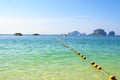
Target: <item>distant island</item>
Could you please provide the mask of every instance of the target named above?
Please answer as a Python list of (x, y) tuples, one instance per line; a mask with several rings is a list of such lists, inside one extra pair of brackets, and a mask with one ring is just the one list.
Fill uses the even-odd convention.
[(88, 35), (85, 34), (87, 33), (80, 33), (79, 31), (67, 32), (69, 33), (65, 35), (68, 36), (115, 36), (115, 32), (113, 31), (111, 31), (107, 34), (104, 29), (96, 29), (93, 31), (94, 32)]
[[(109, 31), (108, 35), (107, 32), (103, 29), (95, 29), (93, 32), (93, 33), (86, 35), (86, 33), (80, 33), (80, 32), (76, 30), (76, 31), (69, 32), (66, 34), (62, 33), (61, 35), (65, 37), (66, 36), (118, 36), (120, 35), (115, 35), (115, 31)], [(16, 33), (13, 35), (18, 36), (23, 36), (23, 34), (21, 33)], [(41, 34), (35, 33), (30, 35), (36, 36), (39, 36)], [(60, 35), (59, 33), (58, 35)], [(52, 35), (52, 34), (51, 33), (51, 35)]]
[(40, 36), (39, 35), (38, 33), (36, 33), (32, 35), (36, 36)]
[(108, 34), (102, 29), (95, 29), (97, 30), (93, 30), (95, 31), (91, 34), (89, 35), (94, 36), (106, 36)]
[(22, 33), (16, 33), (13, 35), (18, 36), (22, 36)]
[(91, 34), (89, 35), (92, 36), (115, 36), (115, 32), (114, 31), (110, 31), (108, 34), (108, 35), (107, 34), (104, 29), (98, 29), (94, 30), (95, 31)]
[(110, 31), (108, 35), (109, 36), (115, 36), (115, 32), (114, 31)]
[(81, 33), (77, 31), (72, 31), (74, 32), (70, 32), (66, 35), (71, 36), (85, 36), (86, 34), (85, 33)]

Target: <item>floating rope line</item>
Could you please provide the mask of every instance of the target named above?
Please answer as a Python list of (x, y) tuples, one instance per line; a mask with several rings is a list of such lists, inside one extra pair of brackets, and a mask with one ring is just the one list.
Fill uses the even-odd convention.
[[(95, 68), (100, 71), (102, 71), (107, 77), (108, 75), (109, 80), (117, 80), (115, 76), (107, 73), (107, 72), (104, 71), (102, 67), (98, 64), (97, 64), (93, 61), (91, 61), (90, 64)], [(68, 46), (64, 43), (58, 38), (56, 38), (57, 41), (66, 48), (67, 48), (72, 51), (77, 55), (79, 56), (84, 60), (88, 59), (82, 54), (78, 51)]]

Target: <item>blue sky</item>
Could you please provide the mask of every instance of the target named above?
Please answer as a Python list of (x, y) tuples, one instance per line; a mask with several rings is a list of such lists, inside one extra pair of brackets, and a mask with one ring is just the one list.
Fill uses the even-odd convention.
[(72, 31), (77, 30), (82, 33), (86, 33), (88, 34), (92, 33), (94, 29), (100, 28), (104, 29), (107, 33), (112, 30), (116, 32), (117, 35), (120, 35), (120, 0), (0, 0), (0, 33), (8, 33), (12, 34), (16, 32), (26, 33), (30, 34), (34, 33), (47, 34), (56, 34), (67, 33)]

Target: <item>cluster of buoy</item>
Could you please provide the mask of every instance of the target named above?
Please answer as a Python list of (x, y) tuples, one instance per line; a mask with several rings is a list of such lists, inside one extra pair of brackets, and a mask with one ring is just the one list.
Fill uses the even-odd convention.
[(83, 59), (85, 60), (86, 58), (84, 55), (79, 52), (75, 50), (72, 51)]
[(72, 51), (79, 56), (84, 60), (86, 59), (86, 57), (76, 50), (72, 48), (71, 48), (65, 44), (60, 40), (57, 38), (56, 38), (58, 42), (66, 48), (68, 48)]
[[(56, 38), (58, 42), (66, 48), (70, 49), (72, 51), (77, 55), (79, 56), (84, 60), (86, 60), (86, 57), (78, 51), (70, 47), (63, 43), (60, 39)], [(101, 66), (92, 61), (89, 63), (96, 68), (96, 69), (101, 70), (106, 74), (109, 75), (109, 79), (112, 80), (117, 80), (115, 76), (114, 75), (110, 75), (108, 74), (104, 71), (103, 71)]]
[(57, 41), (66, 48), (69, 48), (69, 46), (68, 46), (61, 41), (60, 39), (56, 38)]
[(72, 48), (69, 49), (72, 50), (75, 54), (79, 56), (84, 60), (87, 58), (82, 54), (76, 50), (75, 50)]
[[(94, 66), (96, 69), (101, 70), (102, 70), (102, 67), (94, 62), (92, 61), (89, 63)], [(107, 74), (104, 70), (103, 72), (108, 75), (109, 75), (109, 79), (112, 80), (117, 80), (115, 76), (113, 75), (111, 75)]]
[(93, 61), (89, 63), (99, 70), (102, 70), (102, 67), (94, 62)]

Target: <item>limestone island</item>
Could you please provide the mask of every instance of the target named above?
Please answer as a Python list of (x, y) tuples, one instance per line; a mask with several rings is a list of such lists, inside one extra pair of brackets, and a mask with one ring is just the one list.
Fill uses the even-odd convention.
[(22, 34), (20, 33), (16, 33), (13, 35), (18, 36), (22, 36)]
[(91, 34), (89, 35), (92, 36), (106, 36), (108, 34), (102, 29), (95, 29), (97, 30), (93, 30), (95, 31)]
[(91, 36), (115, 36), (115, 32), (114, 31), (110, 31), (108, 34), (104, 31), (106, 30), (101, 29), (98, 29), (94, 30), (95, 31), (91, 34), (89, 35)]
[(68, 36), (77, 36), (81, 34), (77, 31), (72, 31), (74, 32), (70, 32), (69, 31)]
[(115, 32), (114, 31), (110, 31), (108, 34), (108, 36), (115, 36)]
[(74, 32), (70, 32), (69, 31), (68, 36), (86, 36), (86, 34), (85, 33), (81, 33), (77, 31), (72, 31)]
[(32, 35), (36, 36), (40, 36), (39, 35), (38, 33), (36, 33)]

